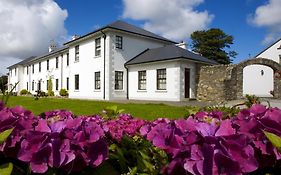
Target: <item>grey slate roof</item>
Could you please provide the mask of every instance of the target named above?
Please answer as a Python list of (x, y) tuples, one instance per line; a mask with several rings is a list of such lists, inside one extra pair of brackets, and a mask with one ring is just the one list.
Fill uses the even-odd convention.
[(68, 44), (74, 41), (78, 41), (78, 40), (90, 35), (108, 28), (126, 32), (139, 35), (148, 37), (160, 40), (165, 41), (172, 43), (177, 43), (175, 42), (170, 40), (161, 36), (160, 36), (148, 31), (136, 26), (130, 24), (120, 20), (118, 20), (114, 22), (96, 30), (80, 37), (75, 40), (64, 43), (64, 45)]
[(32, 56), (27, 58), (26, 58), (19, 62), (15, 64), (8, 67), (6, 68), (8, 69), (12, 68), (18, 65), (23, 65), (37, 57), (33, 56)]
[(32, 56), (25, 59), (15, 64), (8, 67), (6, 68), (8, 69), (12, 68), (18, 65), (26, 65), (34, 61), (39, 60), (47, 56), (49, 56), (55, 54), (68, 48), (67, 46), (63, 46), (63, 47), (57, 49), (51, 52), (49, 52), (39, 56)]
[(218, 64), (218, 63), (212, 60), (210, 60), (198, 54), (196, 54), (187, 50), (174, 45), (166, 45), (168, 46), (152, 49), (147, 49), (138, 55), (127, 62), (126, 61), (125, 65), (131, 65), (144, 63), (153, 62), (170, 60), (177, 59), (184, 59), (201, 62), (209, 64)]

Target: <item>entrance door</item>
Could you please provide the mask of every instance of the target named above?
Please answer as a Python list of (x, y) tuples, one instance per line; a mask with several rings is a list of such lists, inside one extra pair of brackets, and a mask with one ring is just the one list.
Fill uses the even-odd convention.
[(190, 98), (190, 69), (186, 68), (185, 69), (185, 98)]

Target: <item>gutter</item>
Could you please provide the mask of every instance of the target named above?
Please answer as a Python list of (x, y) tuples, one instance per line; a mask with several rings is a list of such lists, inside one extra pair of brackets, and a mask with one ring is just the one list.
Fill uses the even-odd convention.
[(103, 84), (103, 98), (105, 101), (105, 69), (106, 65), (105, 67), (106, 50), (105, 45), (106, 47), (106, 34), (101, 30), (100, 30), (103, 35), (104, 41), (104, 54), (103, 52), (104, 56), (104, 71), (103, 78), (104, 76), (103, 81), (104, 79)]
[(127, 90), (126, 95), (127, 100), (129, 100), (129, 74), (127, 65), (124, 65), (124, 66), (126, 70), (127, 77), (126, 82), (126, 86)]

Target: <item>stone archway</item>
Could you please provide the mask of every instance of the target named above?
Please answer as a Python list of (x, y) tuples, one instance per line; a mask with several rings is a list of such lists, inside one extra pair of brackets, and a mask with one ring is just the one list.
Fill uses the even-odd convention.
[[(236, 85), (237, 90), (236, 97), (238, 99), (243, 98), (243, 69), (248, 66), (253, 65), (262, 65), (267, 66), (273, 69), (273, 75), (280, 72), (281, 70), (281, 65), (274, 61), (269, 59), (261, 58), (254, 58), (256, 59), (247, 60), (240, 63), (236, 65), (237, 74)], [(279, 98), (281, 97), (281, 79), (274, 76), (274, 80), (273, 78), (274, 84), (274, 97)]]

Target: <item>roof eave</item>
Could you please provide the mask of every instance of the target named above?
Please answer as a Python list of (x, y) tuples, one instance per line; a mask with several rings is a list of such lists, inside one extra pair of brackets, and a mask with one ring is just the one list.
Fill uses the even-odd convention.
[(163, 41), (170, 43), (177, 44), (177, 42), (166, 39), (163, 39), (159, 38), (146, 35), (140, 34), (135, 32), (127, 31), (129, 30), (124, 30), (117, 28), (109, 26), (107, 26), (102, 28), (101, 28), (95, 31), (89, 33), (78, 38), (74, 40), (69, 41), (63, 44), (64, 45), (68, 45), (72, 43), (81, 41), (85, 39), (90, 36), (107, 29), (112, 29), (125, 32), (141, 36), (150, 38), (158, 40)]
[(125, 66), (129, 66), (134, 65), (143, 64), (157, 62), (173, 61), (184, 60), (190, 60), (196, 62), (207, 64), (212, 65), (219, 64), (217, 63), (206, 62), (190, 58), (182, 57), (176, 57), (174, 58), (170, 58), (159, 60), (145, 61), (146, 62), (133, 63), (129, 64), (131, 63), (125, 63)]

